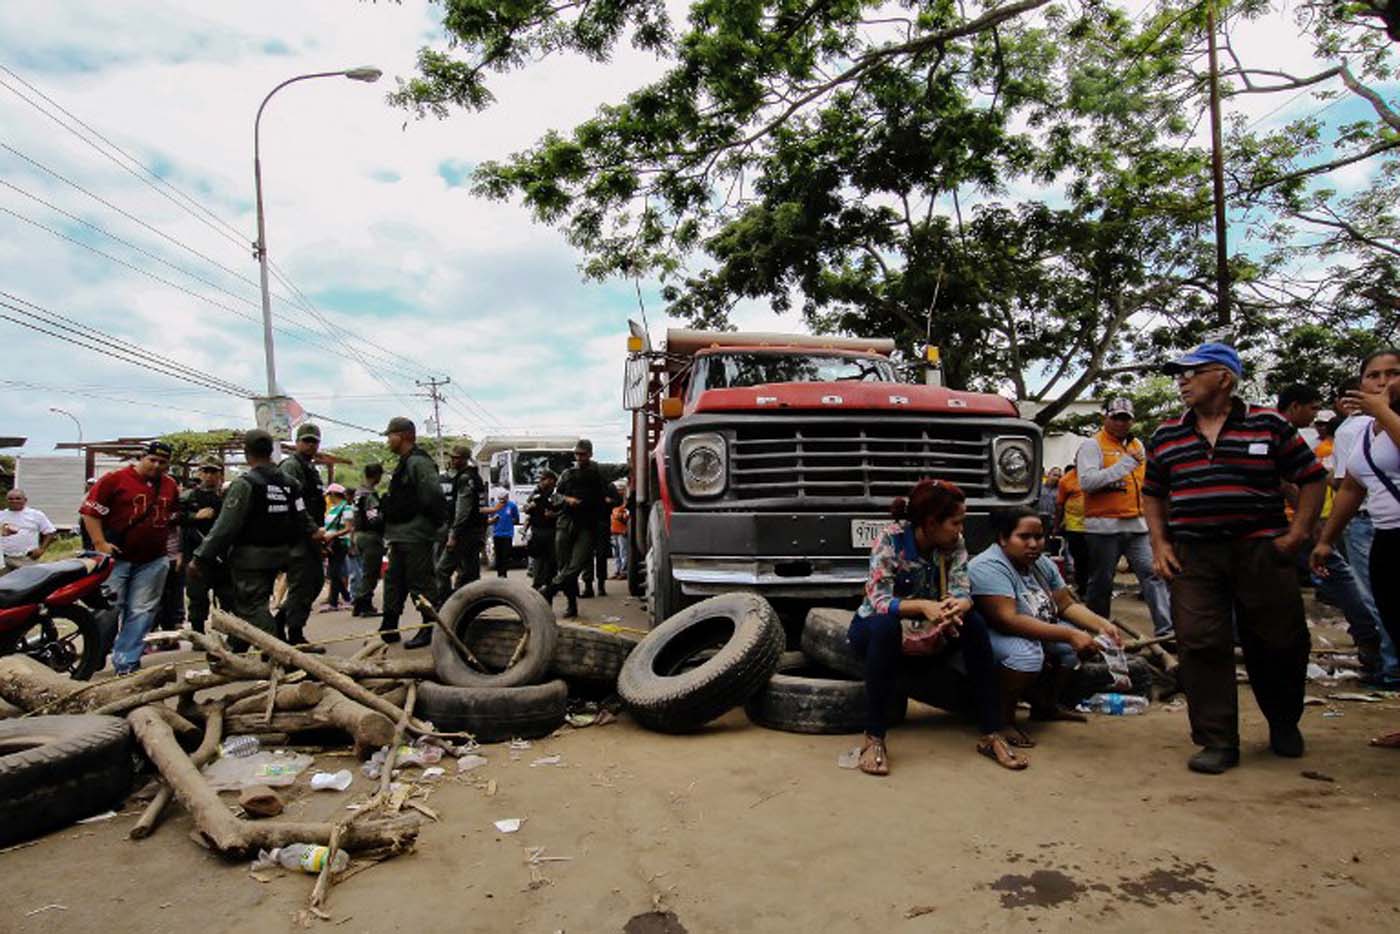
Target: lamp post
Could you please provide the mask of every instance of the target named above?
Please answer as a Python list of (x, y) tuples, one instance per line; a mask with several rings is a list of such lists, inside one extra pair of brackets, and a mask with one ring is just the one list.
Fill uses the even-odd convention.
[(254, 131), (254, 161), (257, 225), (257, 241), (253, 244), (254, 254), (259, 261), (267, 391), (269, 398), (278, 395), (276, 384), (272, 324), (260, 159), (260, 121), (264, 110), (271, 98), (281, 89), (293, 83), (316, 78), (341, 77), (368, 83), (376, 82), (382, 75), (382, 70), (366, 66), (337, 71), (304, 74), (289, 79), (276, 86), (263, 100), (257, 112)]
[(50, 412), (66, 416), (73, 421), (77, 429), (79, 447), (78, 452), (81, 457), (82, 451), (83, 435), (81, 423), (71, 412), (60, 408), (50, 407)]

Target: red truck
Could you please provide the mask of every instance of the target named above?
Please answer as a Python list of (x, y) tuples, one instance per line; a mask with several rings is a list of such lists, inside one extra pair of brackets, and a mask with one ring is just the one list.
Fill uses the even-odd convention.
[(893, 341), (786, 334), (668, 330), (664, 349), (652, 350), (644, 329), (632, 322), (623, 401), (631, 411), (629, 588), (635, 596), (645, 592), (653, 627), (696, 598), (736, 590), (827, 602), (852, 600), (862, 592), (874, 537), (888, 520), (891, 501), (924, 476), (955, 481), (968, 494), (967, 542), (974, 551), (990, 542), (989, 514), (992, 509), (1036, 503), (1041, 472), (1039, 427), (1019, 417), (1013, 402), (996, 395), (956, 391), (935, 385), (901, 383), (891, 357)]

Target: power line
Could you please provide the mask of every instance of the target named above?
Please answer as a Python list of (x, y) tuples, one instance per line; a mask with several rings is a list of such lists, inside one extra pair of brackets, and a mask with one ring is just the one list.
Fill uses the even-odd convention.
[(0, 385), (31, 391), (62, 393), (66, 396), (76, 396), (148, 408), (156, 408), (238, 420), (242, 417), (225, 413), (171, 405), (145, 399), (137, 400), (99, 393), (79, 391), (68, 388), (8, 379), (0, 379)]

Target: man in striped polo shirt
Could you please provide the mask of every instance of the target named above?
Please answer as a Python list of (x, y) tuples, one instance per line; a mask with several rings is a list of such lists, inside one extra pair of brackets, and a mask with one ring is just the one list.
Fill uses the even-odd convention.
[[(1216, 775), (1239, 763), (1238, 692), (1235, 679), (1234, 630), (1237, 626), (1252, 691), (1270, 727), (1270, 747), (1278, 756), (1301, 757), (1305, 745), (1299, 729), (1310, 644), (1294, 558), (1312, 530), (1321, 507), (1326, 472), (1294, 428), (1275, 411), (1243, 402), (1234, 395), (1243, 373), (1238, 353), (1227, 344), (1207, 343), (1166, 366), (1188, 411), (1163, 423), (1151, 438), (1143, 492), (1156, 572), (1170, 584), (1172, 614), (1194, 742), (1204, 747), (1187, 762), (1191, 770)], [(1299, 486), (1298, 504), (1291, 522), (1285, 517), (1283, 481)]]

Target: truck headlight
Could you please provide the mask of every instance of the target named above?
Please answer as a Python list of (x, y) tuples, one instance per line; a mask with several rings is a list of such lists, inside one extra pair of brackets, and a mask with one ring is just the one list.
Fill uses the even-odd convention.
[(1000, 492), (1010, 494), (1025, 494), (1030, 492), (1033, 486), (1034, 453), (1031, 440), (1027, 438), (1017, 437), (1003, 437), (995, 439), (993, 446), (993, 454), (997, 487)]
[(716, 433), (701, 433), (684, 437), (679, 444), (679, 456), (683, 486), (688, 495), (699, 497), (716, 496), (725, 488), (727, 476), (727, 448), (724, 437)]

